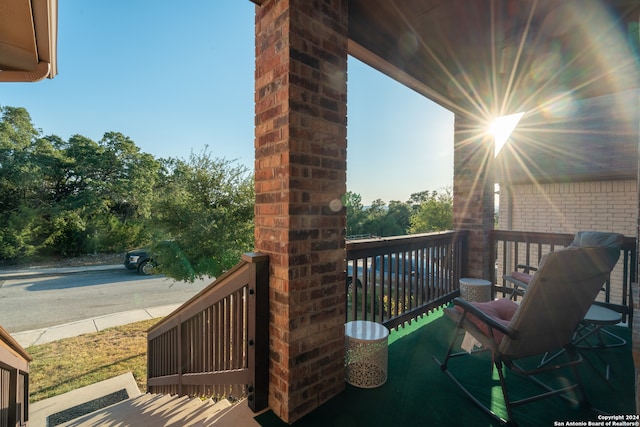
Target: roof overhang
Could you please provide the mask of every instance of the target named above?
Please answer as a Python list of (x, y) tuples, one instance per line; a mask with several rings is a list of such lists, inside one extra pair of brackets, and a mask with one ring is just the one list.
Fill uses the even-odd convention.
[(34, 82), (57, 76), (57, 46), (58, 0), (22, 0), (18, 1), (0, 0), (0, 82)]
[[(594, 97), (640, 87), (639, 35), (640, 1), (628, 0), (349, 0), (349, 54), (454, 112), (477, 118), (535, 110), (568, 97), (573, 100)], [(259, 7), (269, 0), (250, 0)]]
[(474, 117), (486, 117), (535, 110), (566, 97), (575, 100), (628, 90), (640, 86), (640, 39), (638, 35), (640, 12), (640, 0), (442, 0), (349, 0), (349, 54), (379, 70), (452, 111)]

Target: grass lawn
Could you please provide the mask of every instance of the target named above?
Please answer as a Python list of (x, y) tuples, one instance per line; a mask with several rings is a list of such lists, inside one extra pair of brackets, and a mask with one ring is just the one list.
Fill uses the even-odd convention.
[(146, 392), (147, 350), (147, 330), (161, 319), (153, 319), (108, 329), (98, 332), (31, 347), (25, 349), (34, 358), (30, 365), (30, 401), (35, 402), (126, 373), (131, 371), (142, 393)]

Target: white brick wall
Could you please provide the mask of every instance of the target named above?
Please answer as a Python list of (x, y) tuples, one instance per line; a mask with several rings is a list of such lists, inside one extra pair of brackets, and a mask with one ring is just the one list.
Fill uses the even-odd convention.
[[(498, 229), (505, 230), (530, 231), (558, 233), (575, 233), (581, 230), (590, 230), (615, 232), (632, 237), (636, 235), (636, 229), (638, 210), (638, 191), (635, 179), (625, 181), (602, 181), (567, 183), (561, 184), (517, 185), (510, 188), (512, 209), (511, 216), (508, 207), (509, 191), (504, 188), (500, 188), (500, 196)], [(619, 262), (611, 275), (611, 301), (621, 301), (622, 266)]]
[(508, 191), (504, 188), (500, 188), (500, 203), (498, 229), (563, 233), (574, 233), (581, 230), (591, 230), (616, 232), (629, 236), (635, 236), (638, 200), (638, 192), (635, 180), (626, 181), (600, 181), (558, 184), (518, 185), (511, 188), (513, 206), (511, 220), (508, 210)]

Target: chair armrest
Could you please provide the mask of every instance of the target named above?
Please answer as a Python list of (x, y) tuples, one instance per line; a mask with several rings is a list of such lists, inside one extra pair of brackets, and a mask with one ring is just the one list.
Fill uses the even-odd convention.
[(531, 271), (535, 271), (534, 272), (538, 270), (538, 268), (529, 265), (521, 264), (517, 264), (516, 267), (516, 269), (522, 269), (524, 273), (525, 273), (529, 274)]
[(522, 281), (517, 279), (510, 275), (503, 275), (503, 279), (513, 284), (513, 288), (510, 297), (510, 299), (514, 300), (518, 297), (523, 297), (525, 292), (528, 288), (528, 284)]
[(471, 303), (461, 298), (457, 297), (453, 300), (453, 304), (463, 309), (463, 318), (468, 312), (477, 318), (477, 319), (486, 324), (491, 328), (496, 330), (511, 338), (515, 338), (517, 336), (516, 332), (504, 325), (498, 322), (492, 317), (488, 315), (479, 309)]
[(531, 274), (514, 271), (513, 273), (509, 274), (505, 274), (502, 278), (507, 281), (512, 283), (517, 286), (521, 288), (526, 289), (529, 284), (529, 282), (533, 277)]

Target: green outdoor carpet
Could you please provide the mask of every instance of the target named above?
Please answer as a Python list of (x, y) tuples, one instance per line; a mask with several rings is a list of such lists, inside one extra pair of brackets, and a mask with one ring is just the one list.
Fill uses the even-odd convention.
[[(383, 386), (373, 389), (362, 389), (347, 385), (344, 391), (292, 425), (306, 427), (401, 426), (493, 426), (500, 425), (471, 402), (439, 368), (431, 357), (444, 358), (454, 327), (453, 322), (438, 311), (404, 329), (390, 332), (388, 378)], [(609, 328), (627, 341), (627, 346), (600, 351), (612, 367), (610, 383), (605, 382), (587, 362), (582, 364), (580, 370), (588, 397), (594, 407), (614, 415), (635, 414), (634, 370), (631, 354), (631, 331), (625, 327)], [(479, 391), (476, 395), (486, 402), (495, 401), (491, 408), (501, 416), (506, 417), (496, 372), (492, 372), (489, 353), (454, 359), (449, 362), (449, 369), (468, 387)], [(597, 415), (591, 411), (579, 408), (558, 397), (552, 397), (514, 409), (515, 418), (520, 426), (552, 426), (569, 421), (597, 421)], [(517, 394), (527, 390), (540, 390), (527, 379), (506, 370), (510, 391)], [(272, 411), (256, 416), (256, 420), (262, 427), (282, 427), (287, 426)], [(604, 369), (603, 363), (594, 358), (591, 351), (584, 351), (585, 356), (600, 370)], [(537, 358), (528, 364), (541, 360)]]

